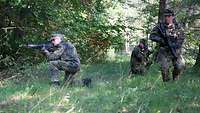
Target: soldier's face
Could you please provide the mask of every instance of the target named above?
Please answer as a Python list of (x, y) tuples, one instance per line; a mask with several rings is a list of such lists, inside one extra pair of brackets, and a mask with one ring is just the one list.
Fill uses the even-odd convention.
[(53, 44), (55, 46), (61, 43), (61, 38), (59, 37), (53, 37), (53, 39), (51, 41)]
[(140, 48), (144, 49), (142, 48), (144, 48), (144, 44), (142, 43), (139, 44)]
[(169, 16), (165, 16), (165, 20), (167, 24), (173, 24), (173, 19), (175, 18), (171, 15), (167, 15)]

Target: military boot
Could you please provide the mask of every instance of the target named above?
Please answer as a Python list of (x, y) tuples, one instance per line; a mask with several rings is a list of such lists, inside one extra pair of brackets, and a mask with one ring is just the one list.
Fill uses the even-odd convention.
[(53, 81), (49, 84), (53, 87), (57, 87), (60, 86), (60, 82), (58, 81)]
[(181, 70), (175, 69), (174, 69), (172, 73), (173, 75), (173, 80), (178, 80), (179, 79), (180, 71)]
[(170, 73), (167, 71), (162, 71), (162, 78), (163, 82), (168, 82), (170, 79), (168, 75)]
[(76, 74), (73, 73), (65, 72), (64, 83), (65, 85), (69, 84), (70, 85), (74, 84), (74, 75)]

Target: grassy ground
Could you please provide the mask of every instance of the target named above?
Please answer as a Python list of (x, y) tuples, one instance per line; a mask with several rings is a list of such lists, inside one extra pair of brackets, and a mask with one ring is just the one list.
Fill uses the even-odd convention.
[(195, 73), (190, 69), (186, 70), (179, 81), (172, 81), (165, 83), (161, 81), (159, 68), (156, 64), (152, 65), (149, 71), (143, 76), (138, 75), (130, 78), (128, 76), (128, 69), (129, 67), (128, 58), (122, 58), (120, 57), (113, 61), (101, 64), (83, 65), (81, 71), (77, 75), (77, 80), (87, 77), (92, 77), (92, 88), (83, 87), (79, 84), (69, 87), (53, 87), (49, 86), (49, 82), (47, 69), (47, 65), (46, 63), (35, 66), (26, 66), (25, 69), (13, 74), (14, 77), (1, 81), (0, 82), (0, 113), (37, 113), (107, 113), (200, 113), (200, 77), (199, 73)]

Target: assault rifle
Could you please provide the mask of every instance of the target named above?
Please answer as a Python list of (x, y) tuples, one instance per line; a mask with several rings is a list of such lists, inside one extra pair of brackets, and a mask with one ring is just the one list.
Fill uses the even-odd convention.
[(173, 55), (174, 59), (177, 59), (178, 57), (177, 53), (176, 52), (175, 48), (172, 43), (169, 36), (166, 35), (166, 33), (164, 33), (162, 29), (165, 29), (163, 25), (160, 25), (159, 29), (161, 26), (161, 29), (160, 30), (164, 38), (164, 42), (166, 43), (169, 48), (172, 55)]
[(49, 43), (39, 44), (29, 44), (25, 46), (28, 48), (36, 49), (40, 50), (45, 49), (49, 51), (53, 51), (53, 49), (54, 47), (52, 43), (48, 42)]

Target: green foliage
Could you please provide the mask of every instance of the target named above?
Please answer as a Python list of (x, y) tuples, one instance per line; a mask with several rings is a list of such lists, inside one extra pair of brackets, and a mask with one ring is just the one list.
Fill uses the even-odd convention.
[(144, 0), (144, 4), (145, 6), (139, 10), (141, 10), (140, 14), (141, 12), (141, 17), (146, 19), (144, 21), (145, 23), (143, 25), (144, 32), (147, 36), (149, 34), (152, 28), (153, 25), (154, 27), (155, 23), (157, 23), (158, 14), (159, 6), (158, 2), (154, 2), (152, 3), (145, 1)]
[[(109, 48), (115, 48), (117, 51), (123, 48), (125, 40), (123, 37), (128, 33), (130, 39), (127, 40), (134, 43), (138, 38), (145, 37), (150, 33), (157, 20), (159, 0), (155, 0), (151, 1), (147, 0), (137, 1), (128, 1), (122, 0), (118, 1), (104, 0), (66, 0), (62, 1), (48, 0), (44, 1), (40, 0), (29, 1), (25, 0), (1, 0), (0, 3), (0, 50), (0, 67), (2, 68), (14, 65), (19, 62), (23, 63), (32, 62), (38, 62), (42, 61), (44, 57), (38, 52), (29, 50), (23, 47), (24, 44), (31, 43), (42, 43), (48, 40), (51, 33), (56, 32), (65, 34), (65, 39), (74, 43), (78, 50), (82, 63), (99, 62), (105, 59), (105, 56)], [(199, 33), (198, 26), (199, 10), (199, 0), (169, 0), (169, 7), (175, 10), (177, 18), (177, 20), (183, 24), (187, 38), (186, 45), (186, 53), (189, 53), (189, 57), (195, 58), (194, 51), (197, 52), (196, 48), (199, 43)]]
[(1, 67), (9, 66), (11, 62), (25, 60), (17, 58), (25, 58), (30, 61), (38, 61), (38, 53), (32, 52), (21, 45), (29, 43), (41, 43), (47, 41), (51, 33), (56, 32), (62, 33), (66, 35), (66, 40), (68, 40), (75, 44), (81, 57), (82, 62), (91, 62), (100, 60), (104, 58), (108, 48), (112, 47), (119, 48), (123, 45), (123, 40), (121, 34), (123, 27), (114, 27), (118, 25), (110, 25), (108, 20), (108, 16), (104, 9), (111, 7), (106, 4), (110, 4), (109, 2), (98, 0), (93, 1), (87, 0), (75, 0), (63, 1), (45, 0), (47, 1), (39, 0), (30, 1), (24, 0), (7, 0), (3, 1), (0, 1), (0, 20), (1, 18), (0, 27), (1, 38), (0, 41), (0, 57), (0, 63)]

